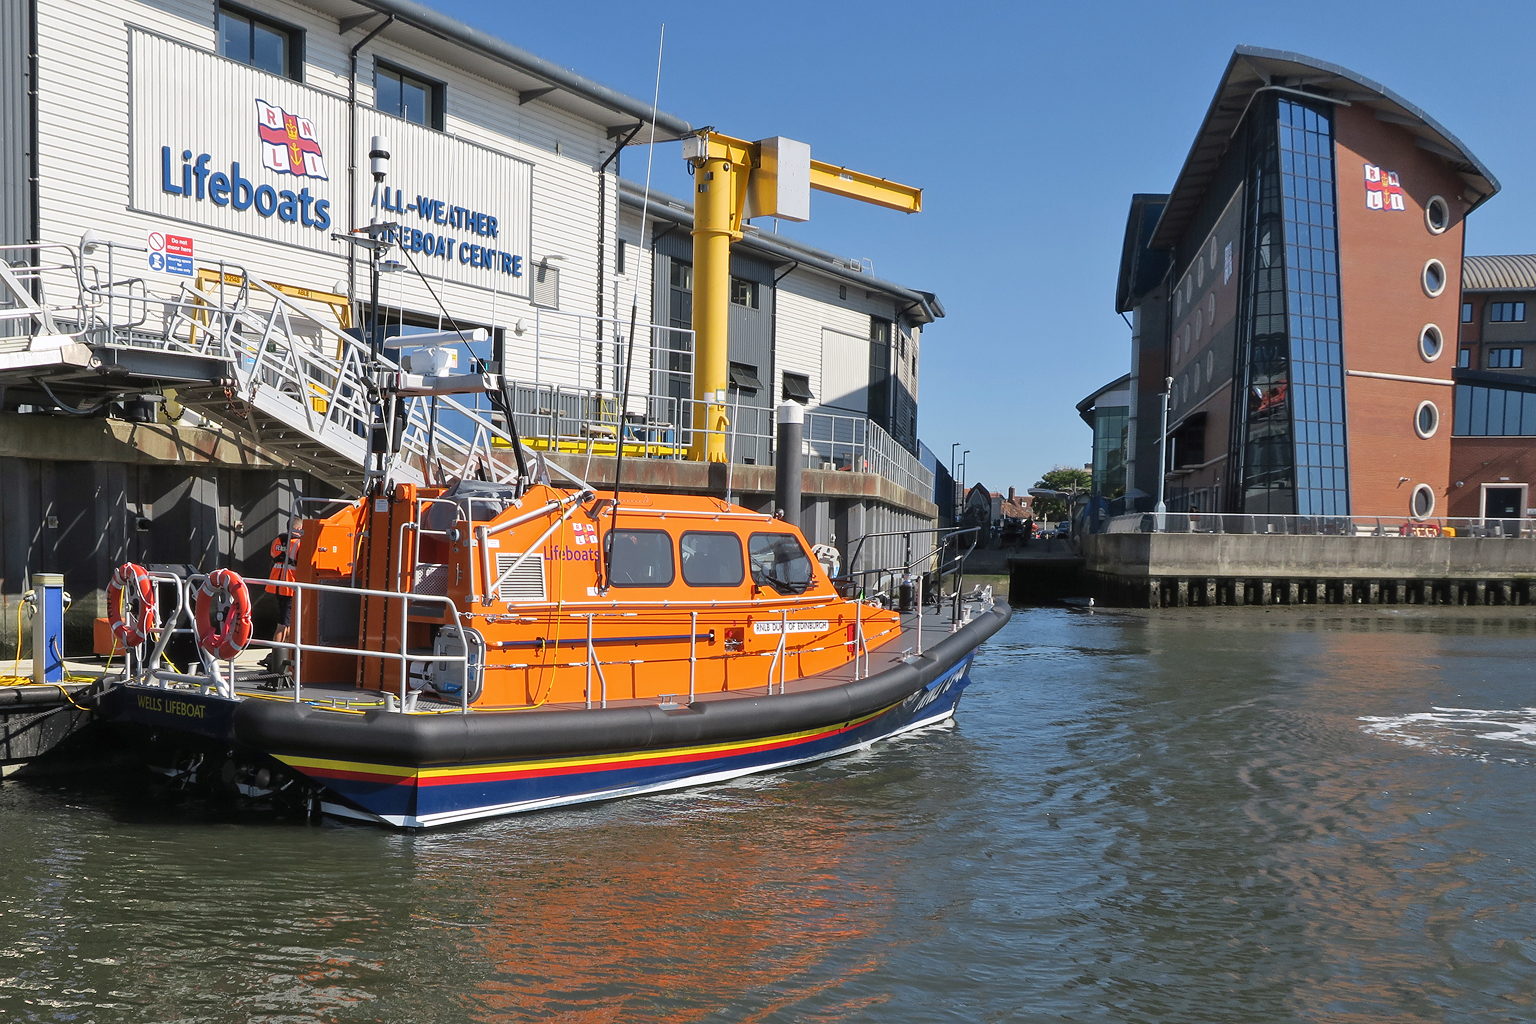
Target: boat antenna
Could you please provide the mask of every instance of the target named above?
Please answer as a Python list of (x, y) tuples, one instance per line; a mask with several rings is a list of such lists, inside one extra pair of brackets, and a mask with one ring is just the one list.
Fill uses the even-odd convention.
[[(624, 440), (628, 401), (630, 394), (632, 365), (638, 309), (638, 288), (640, 275), (636, 274), (633, 282), (630, 324), (626, 344), (622, 399), (619, 408), (619, 421), (616, 432), (617, 452), (613, 486), (613, 509), (607, 543), (604, 547), (602, 590), (606, 591), (608, 584), (607, 572), (610, 560), (613, 532), (616, 528), (619, 510), (619, 496), (625, 447)], [(641, 214), (642, 247), (646, 219), (649, 214), (649, 195), (651, 188), (654, 148), (656, 140), (656, 123), (659, 107), (659, 92), (664, 51), (665, 23), (661, 23), (657, 67), (647, 155), (647, 167)]]

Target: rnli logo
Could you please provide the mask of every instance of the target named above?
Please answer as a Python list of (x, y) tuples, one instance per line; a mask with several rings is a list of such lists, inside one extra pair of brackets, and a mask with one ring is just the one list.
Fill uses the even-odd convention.
[(595, 525), (588, 523), (576, 523), (574, 527), (574, 543), (578, 545), (598, 543), (598, 537)]
[(1379, 166), (1366, 164), (1364, 168), (1366, 187), (1366, 203), (1369, 210), (1401, 211), (1406, 209), (1405, 194), (1396, 171), (1383, 171)]
[(323, 155), (312, 121), (287, 112), (282, 108), (256, 99), (258, 130), (262, 145), (262, 159), (264, 167), (277, 173), (328, 181)]

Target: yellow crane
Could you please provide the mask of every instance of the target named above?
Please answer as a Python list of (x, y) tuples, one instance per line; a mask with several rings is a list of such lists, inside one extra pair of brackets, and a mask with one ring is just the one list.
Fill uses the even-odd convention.
[(909, 213), (920, 212), (922, 190), (897, 182), (811, 159), (809, 145), (780, 137), (752, 142), (731, 138), (707, 128), (684, 140), (684, 156), (693, 168), (695, 179), (693, 242), (693, 325), (695, 332), (694, 390), (695, 408), (704, 410), (703, 423), (695, 422), (690, 457), (693, 461), (726, 462), (727, 396), (729, 366), (727, 340), (730, 294), (730, 244), (742, 238), (743, 221), (754, 216), (772, 216), (801, 221), (809, 219), (809, 190), (821, 191)]

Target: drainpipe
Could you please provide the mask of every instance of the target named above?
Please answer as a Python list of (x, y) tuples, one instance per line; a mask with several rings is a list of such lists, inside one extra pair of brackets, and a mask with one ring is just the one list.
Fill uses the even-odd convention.
[[(350, 49), (350, 65), (348, 105), (349, 109), (349, 137), (348, 198), (349, 220), (348, 230), (356, 229), (358, 222), (356, 179), (357, 169), (357, 94), (358, 58), (360, 50), (396, 20), (396, 15), (392, 13)], [(356, 286), (356, 265), (355, 246), (348, 256), (348, 298), (355, 306)]]
[(29, 205), (28, 241), (34, 244), (41, 244), (40, 154), (39, 121), (39, 55), (38, 2), (34, 0), (29, 6), (28, 17), (27, 87), (28, 151), (27, 165)]
[[(597, 172), (599, 191), (599, 230), (597, 252), (597, 349), (596, 356), (597, 374), (596, 387), (602, 391), (602, 368), (603, 362), (602, 343), (604, 335), (606, 247), (606, 200), (607, 192), (606, 171), (643, 126), (645, 122), (639, 122), (617, 144), (612, 153), (599, 165)], [(643, 236), (644, 214), (642, 210), (642, 232)]]

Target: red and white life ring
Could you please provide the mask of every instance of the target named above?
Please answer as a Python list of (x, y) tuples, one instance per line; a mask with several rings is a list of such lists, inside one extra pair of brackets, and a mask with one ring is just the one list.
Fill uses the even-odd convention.
[[(108, 616), (111, 631), (124, 649), (136, 648), (145, 642), (156, 623), (156, 597), (154, 584), (146, 569), (134, 563), (124, 563), (114, 573), (107, 590)], [(126, 607), (131, 603), (137, 610)]]
[[(244, 650), (252, 636), (251, 602), (248, 587), (243, 578), (231, 570), (221, 568), (211, 572), (197, 591), (195, 612), (198, 641), (201, 648), (216, 659), (227, 660)], [(214, 617), (221, 613), (222, 617), (216, 626)]]

